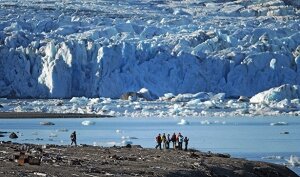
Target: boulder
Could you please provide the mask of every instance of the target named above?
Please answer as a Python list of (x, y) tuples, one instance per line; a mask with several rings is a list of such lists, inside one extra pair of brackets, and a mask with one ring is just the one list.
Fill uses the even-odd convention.
[(18, 137), (16, 133), (12, 132), (9, 136), (9, 138), (13, 139), (17, 139)]

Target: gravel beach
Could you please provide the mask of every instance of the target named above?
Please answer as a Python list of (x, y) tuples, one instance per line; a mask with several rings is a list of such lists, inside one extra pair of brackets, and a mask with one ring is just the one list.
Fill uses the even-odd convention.
[(250, 161), (243, 159), (232, 158), (227, 154), (204, 153), (199, 151), (193, 150), (184, 151), (176, 150), (162, 150), (143, 148), (138, 145), (123, 147), (97, 147), (85, 145), (75, 146), (42, 145), (24, 144), (17, 144), (9, 142), (1, 142), (0, 147), (0, 176), (10, 177), (17, 176), (104, 176), (177, 176), (224, 177), (264, 177), (268, 176), (275, 177), (297, 177), (297, 175), (285, 166), (255, 161)]

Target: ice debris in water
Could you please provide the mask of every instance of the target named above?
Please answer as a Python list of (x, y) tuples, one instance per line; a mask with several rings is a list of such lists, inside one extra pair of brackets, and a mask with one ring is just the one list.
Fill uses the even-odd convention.
[(56, 137), (59, 136), (55, 133), (50, 133), (49, 137)]
[(202, 125), (207, 125), (211, 124), (211, 122), (207, 120), (204, 120), (200, 122)]
[(260, 159), (264, 159), (275, 160), (279, 160), (284, 158), (281, 156), (271, 155), (273, 156), (269, 156), (263, 157)]
[(52, 122), (40, 122), (40, 125), (56, 125)]
[(190, 124), (189, 121), (185, 120), (186, 119), (181, 119), (181, 121), (176, 124), (181, 125), (189, 125)]
[(271, 126), (284, 126), (289, 124), (286, 122), (277, 122), (275, 123), (270, 123)]
[(290, 165), (294, 167), (299, 166), (300, 166), (300, 158), (296, 156), (291, 155), (289, 159), (286, 159), (286, 160), (289, 166)]
[(81, 123), (81, 124), (85, 126), (93, 125), (97, 124), (95, 122), (88, 120), (86, 120)]

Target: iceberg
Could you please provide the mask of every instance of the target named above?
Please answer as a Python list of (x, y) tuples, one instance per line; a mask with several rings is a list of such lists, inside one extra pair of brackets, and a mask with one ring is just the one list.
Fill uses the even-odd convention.
[(270, 123), (271, 126), (285, 126), (289, 124), (286, 122), (277, 122), (275, 123)]
[(94, 122), (89, 120), (85, 120), (84, 122), (83, 120), (81, 124), (85, 126), (93, 125), (97, 124)]
[(190, 122), (184, 119), (180, 119), (182, 120), (176, 124), (181, 125), (189, 125), (190, 123)]
[(300, 98), (300, 86), (298, 85), (294, 85), (286, 84), (281, 86), (273, 88), (270, 89), (259, 93), (253, 96), (250, 100), (251, 103), (264, 103), (269, 104), (272, 102), (279, 102), (285, 99), (289, 100), (298, 99)]

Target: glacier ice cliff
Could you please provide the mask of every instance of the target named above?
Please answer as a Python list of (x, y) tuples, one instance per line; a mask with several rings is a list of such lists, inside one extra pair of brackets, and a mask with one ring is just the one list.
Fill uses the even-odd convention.
[(102, 97), (119, 98), (124, 92), (136, 92), (144, 88), (157, 98), (169, 92), (173, 94), (207, 92), (224, 93), (228, 96), (252, 96), (262, 91), (285, 84), (300, 85), (300, 15), (299, 4), (286, 0), (223, 1), (219, 0), (210, 1), (206, 0), (166, 1), (143, 0), (119, 1), (84, 1), (76, 0), (54, 1), (50, 2), (35, 0), (12, 1), (0, 0), (0, 97), (23, 98), (67, 98), (83, 96), (88, 97)]

